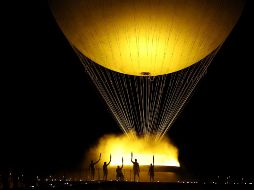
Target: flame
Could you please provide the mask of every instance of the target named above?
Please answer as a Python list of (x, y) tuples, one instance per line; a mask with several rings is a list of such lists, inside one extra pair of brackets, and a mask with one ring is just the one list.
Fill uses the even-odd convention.
[(174, 166), (179, 167), (180, 165), (178, 159), (178, 151), (176, 147), (171, 144), (169, 139), (165, 138), (159, 142), (155, 142), (152, 138), (139, 138), (131, 139), (124, 135), (117, 136), (113, 135), (108, 135), (101, 138), (96, 146), (90, 149), (87, 155), (94, 155), (92, 159), (98, 160), (100, 152), (101, 154), (101, 163), (105, 162), (109, 162), (110, 158), (110, 153), (112, 157), (110, 166), (122, 165), (122, 157), (123, 159), (123, 163), (126, 167), (126, 165), (132, 165), (131, 160), (131, 151), (133, 154), (133, 160), (136, 158), (140, 165), (150, 165), (153, 161), (153, 155), (154, 157), (154, 164), (164, 166)]

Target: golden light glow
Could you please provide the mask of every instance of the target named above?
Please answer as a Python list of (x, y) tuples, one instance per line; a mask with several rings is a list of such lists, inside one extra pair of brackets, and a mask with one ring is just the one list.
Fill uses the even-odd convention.
[(95, 160), (98, 159), (100, 153), (102, 154), (101, 160), (101, 164), (109, 161), (110, 153), (112, 156), (111, 166), (122, 165), (122, 156), (124, 160), (124, 165), (132, 165), (131, 160), (131, 152), (133, 152), (133, 162), (136, 158), (140, 165), (150, 165), (153, 161), (153, 154), (154, 156), (154, 164), (164, 166), (180, 166), (178, 159), (178, 151), (176, 147), (171, 144), (169, 140), (165, 138), (159, 142), (155, 142), (148, 138), (143, 138), (129, 139), (126, 135), (116, 136), (112, 135), (108, 135), (100, 139), (98, 145), (94, 147), (90, 150), (87, 155), (94, 157), (91, 159)]
[(86, 0), (51, 0), (51, 6), (54, 14), (59, 25), (70, 42), (75, 47), (86, 56), (95, 62), (109, 69), (122, 73), (134, 75), (142, 75), (142, 73), (148, 73), (153, 76), (171, 73), (185, 68), (201, 60), (222, 44), (232, 29), (240, 15), (243, 5), (242, 0), (160, 0), (153, 1), (141, 0), (94, 0), (90, 1)]

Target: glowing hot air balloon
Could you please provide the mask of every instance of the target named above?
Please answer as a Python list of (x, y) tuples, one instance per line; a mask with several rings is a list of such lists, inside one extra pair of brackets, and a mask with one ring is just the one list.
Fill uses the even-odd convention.
[(112, 112), (119, 125), (127, 135), (134, 130), (139, 135), (153, 134), (159, 140), (170, 127), (201, 77), (205, 74), (207, 68), (215, 55), (235, 25), (241, 13), (243, 6), (243, 0), (123, 0), (51, 0), (50, 5), (57, 22), (68, 40), (80, 57), (84, 66)]

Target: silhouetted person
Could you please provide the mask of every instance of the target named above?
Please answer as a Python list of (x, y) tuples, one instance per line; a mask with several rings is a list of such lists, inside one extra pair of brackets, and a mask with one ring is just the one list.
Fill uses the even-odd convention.
[(149, 170), (148, 173), (150, 178), (150, 182), (154, 182), (154, 164), (150, 164)]
[(103, 180), (107, 180), (108, 170), (107, 166), (111, 163), (111, 154), (110, 157), (110, 161), (108, 163), (104, 162), (103, 167)]
[(92, 159), (89, 165), (89, 170), (91, 178), (91, 180), (94, 180), (95, 170), (95, 165), (100, 161), (101, 155), (100, 153), (99, 159), (95, 162), (94, 163)]
[(137, 161), (137, 160), (136, 158), (134, 162), (133, 159), (133, 153), (131, 153), (131, 161), (133, 164), (133, 169), (134, 177), (134, 181), (136, 181), (136, 176), (137, 176), (139, 180), (139, 171), (140, 173), (139, 164)]
[(123, 157), (122, 160), (122, 165), (120, 168), (119, 164), (116, 169), (116, 180), (119, 181), (123, 181), (124, 180), (124, 176), (122, 171), (123, 165)]

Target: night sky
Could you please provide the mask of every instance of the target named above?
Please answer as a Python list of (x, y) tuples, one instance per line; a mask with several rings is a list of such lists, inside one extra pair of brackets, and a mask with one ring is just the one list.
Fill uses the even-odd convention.
[[(112, 133), (122, 133), (107, 108), (102, 99), (86, 74), (83, 67), (54, 20), (46, 1), (37, 1), (27, 6), (16, 5), (6, 17), (6, 33), (3, 40), (7, 42), (3, 47), (1, 64), (4, 66), (1, 84), (1, 118), (0, 140), (1, 144), (0, 155), (0, 168), (5, 167), (22, 170), (28, 173), (45, 174), (61, 170), (77, 168), (81, 165), (85, 151), (101, 136)], [(252, 52), (253, 40), (253, 23), (252, 16), (254, 9), (248, 1), (237, 25), (213, 61), (206, 76), (200, 83), (191, 99), (173, 126), (168, 132), (168, 135), (179, 149), (179, 157), (181, 165), (187, 170), (196, 174), (222, 174), (253, 175), (254, 167), (253, 147), (254, 143), (252, 130), (254, 126), (253, 117), (253, 85), (254, 80)]]

